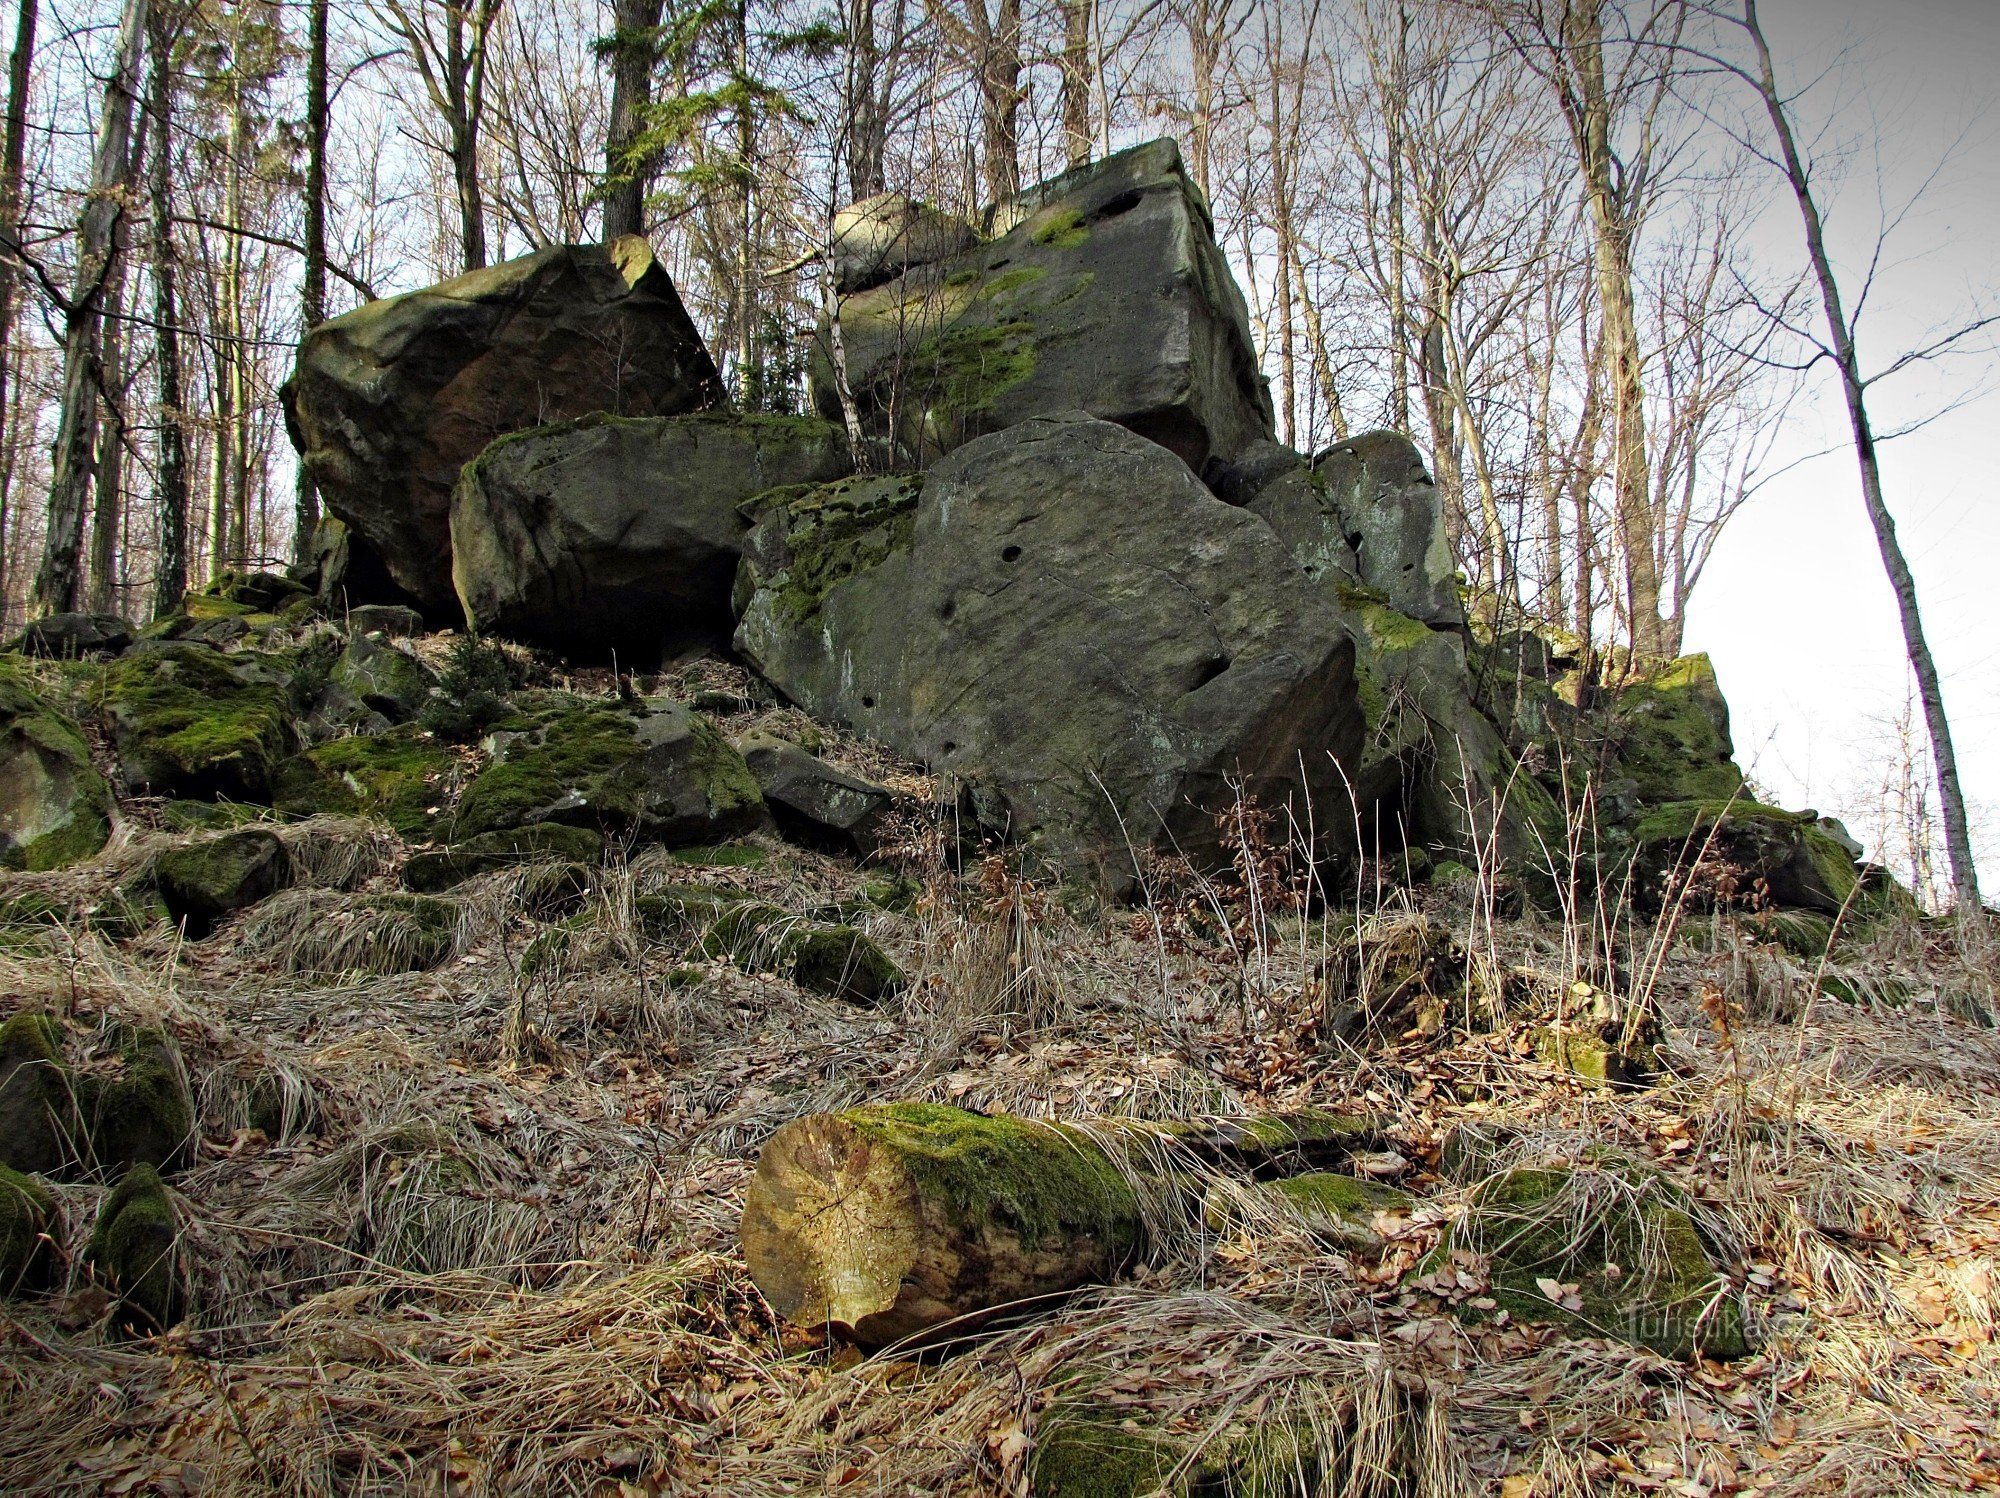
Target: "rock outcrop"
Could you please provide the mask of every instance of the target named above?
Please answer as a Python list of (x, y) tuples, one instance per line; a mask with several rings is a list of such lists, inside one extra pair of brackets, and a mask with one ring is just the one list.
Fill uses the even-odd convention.
[(968, 782), (983, 821), (1012, 835), (1034, 837), (1057, 862), (1096, 866), (1117, 886), (1130, 878), (1135, 850), (1173, 847), (1202, 859), (1216, 846), (1216, 816), (1242, 792), (1274, 808), (1289, 804), (1302, 827), (1352, 825), (1344, 783), (1358, 750), (1361, 722), (1352, 681), (1353, 647), (1337, 615), (1263, 522), (1216, 499), (1171, 452), (1121, 427), (1080, 414), (1031, 420), (957, 450), (916, 483), (872, 480), (772, 498), (746, 556), (737, 647), (792, 700)]
[(77, 724), (33, 690), (25, 675), (0, 664), (0, 868), (38, 870), (57, 868), (100, 851), (109, 836), (111, 804), (108, 786), (92, 762), (88, 746)]
[[(865, 431), (892, 444), (901, 461), (921, 461), (1032, 417), (1077, 409), (1117, 423), (1165, 446), (1199, 474), (1213, 460), (1226, 463), (1273, 434), (1272, 408), (1249, 331), (1246, 307), (1214, 238), (1211, 215), (1171, 140), (1159, 140), (1066, 173), (987, 210), (990, 238), (954, 253), (931, 253), (952, 241), (926, 219), (908, 270), (842, 298), (837, 312), (847, 387)], [(822, 355), (814, 372), (815, 402), (829, 419), (842, 419), (845, 408), (835, 363)], [(892, 252), (910, 220), (884, 210), (882, 236)], [(842, 261), (852, 284), (873, 280)]]
[(611, 247), (559, 246), (412, 293), (367, 304), (307, 332), (295, 372), (282, 391), (289, 431), (328, 509), (378, 554), (394, 581), (432, 610), (453, 607), (448, 509), (461, 467), (501, 434), (602, 410), (628, 415), (668, 415), (718, 406), (725, 397), (714, 366), (667, 275), (644, 242), (630, 236)]
[(452, 576), (467, 619), (475, 629), (589, 656), (616, 652), (622, 663), (644, 663), (687, 646), (726, 643), (733, 627), (728, 598), (747, 525), (737, 511), (743, 501), (769, 488), (834, 481), (850, 471), (846, 440), (839, 428), (810, 417), (705, 413), (664, 419), (591, 416), (563, 425), (529, 430), (498, 441), (465, 468), (451, 507)]

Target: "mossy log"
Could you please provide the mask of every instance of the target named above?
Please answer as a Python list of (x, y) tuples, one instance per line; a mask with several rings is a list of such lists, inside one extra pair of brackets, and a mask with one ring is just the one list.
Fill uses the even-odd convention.
[[(868, 1347), (968, 1327), (1040, 1299), (1113, 1278), (1144, 1246), (1144, 1216), (1133, 1169), (1169, 1193), (1177, 1167), (1208, 1158), (1254, 1168), (1304, 1148), (1351, 1150), (1374, 1131), (1327, 1113), (1174, 1125), (1104, 1118), (1087, 1127), (977, 1114), (930, 1103), (900, 1103), (808, 1116), (783, 1127), (765, 1146), (746, 1198), (740, 1233), (750, 1274), (774, 1309), (793, 1323), (827, 1327)], [(1105, 1148), (1116, 1137), (1130, 1149)]]

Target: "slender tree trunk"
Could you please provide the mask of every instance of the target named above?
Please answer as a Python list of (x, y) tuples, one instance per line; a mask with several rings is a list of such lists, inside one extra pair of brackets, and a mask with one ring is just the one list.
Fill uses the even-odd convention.
[(655, 164), (650, 154), (641, 160), (633, 146), (644, 130), (646, 111), (651, 102), (653, 71), (657, 54), (656, 34), (662, 18), (662, 0), (613, 0), (613, 36), (611, 42), (613, 85), (606, 144), (603, 238), (607, 245), (623, 235), (643, 233), (645, 204)]
[(1923, 628), (1915, 582), (1884, 497), (1876, 441), (1866, 403), (1867, 382), (1862, 374), (1854, 333), (1826, 247), (1822, 217), (1785, 108), (1778, 91), (1770, 52), (1759, 22), (1755, 0), (1744, 0), (1743, 23), (1757, 51), (1760, 91), (1802, 219), (1808, 253), (1821, 297), (1835, 364), (1841, 380), (1860, 476), (1863, 501), (1897, 605), (1903, 633), (1931, 743), (1957, 909), (1968, 916), (1982, 909), (1967, 815), (1939, 674)]
[(76, 282), (65, 313), (64, 380), (48, 512), (47, 539), (34, 590), (33, 610), (39, 616), (74, 608), (79, 581), (79, 555), (91, 481), (97, 424), (98, 362), (103, 298), (112, 267), (122, 248), (134, 105), (147, 16), (147, 0), (126, 0), (94, 154), (90, 193), (81, 217)]
[[(4, 442), (9, 411), (8, 383), (11, 373), (11, 350), (18, 268), (13, 253), (18, 241), (18, 227), (23, 205), (25, 131), (38, 22), (38, 0), (17, 0), (17, 28), (10, 60), (4, 143), (0, 150), (0, 442)], [(0, 527), (0, 589), (4, 589), (6, 554), (5, 527)], [(4, 516), (9, 495), (0, 487), (0, 516)]]
[[(999, 0), (998, 17), (982, 40), (979, 74), (982, 122), (982, 180), (987, 199), (995, 202), (1019, 192), (1018, 117), (1022, 91), (1020, 85), (1022, 28), (1020, 0)], [(983, 11), (985, 0), (974, 0), (975, 7)]]
[[(304, 213), (304, 268), (301, 304), (302, 331), (311, 329), (328, 318), (326, 229), (327, 189), (326, 156), (329, 131), (328, 48), (329, 0), (310, 0), (307, 55), (307, 148)], [(319, 502), (315, 483), (305, 463), (297, 463), (292, 554), (296, 563), (309, 561), (319, 518)]]
[[(887, 191), (886, 164), (890, 85), (877, 37), (875, 0), (848, 0), (849, 40), (844, 59), (845, 152), (850, 200), (860, 201)], [(899, 2), (893, 20), (896, 35), (900, 37), (904, 10)]]
[[(121, 257), (103, 297), (107, 324), (102, 340), (101, 391), (106, 408), (99, 429), (86, 591), (87, 608), (98, 613), (114, 612), (119, 537), (122, 523), (125, 434), (123, 403), (129, 387), (123, 321), (127, 258)], [(134, 153), (143, 155), (143, 145), (136, 145)]]
[(1068, 164), (1073, 167), (1086, 163), (1091, 157), (1093, 145), (1091, 98), (1094, 81), (1092, 41), (1096, 0), (1059, 0), (1064, 32), (1060, 66), (1061, 90), (1061, 111)]
[(152, 157), (152, 270), (158, 416), (156, 499), (160, 548), (154, 582), (153, 612), (157, 616), (178, 609), (188, 585), (187, 528), (189, 499), (182, 411), (182, 374), (179, 329), (178, 264), (173, 232), (173, 114), (172, 33), (157, 10), (149, 41), (152, 53), (151, 105), (157, 145)]
[(1564, 38), (1577, 88), (1576, 140), (1593, 227), (1593, 252), (1603, 329), (1602, 350), (1610, 386), (1615, 516), (1625, 575), (1625, 604), (1634, 651), (1642, 655), (1662, 655), (1661, 591), (1651, 510), (1642, 357), (1634, 298), (1630, 210), (1622, 196), (1610, 138), (1611, 108), (1604, 68), (1601, 0), (1591, 0), (1568, 11)]

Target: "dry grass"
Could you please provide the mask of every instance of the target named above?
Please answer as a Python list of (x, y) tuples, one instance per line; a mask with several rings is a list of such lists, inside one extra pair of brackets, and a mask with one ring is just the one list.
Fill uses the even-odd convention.
[[(139, 837), (97, 867), (34, 882), (62, 898), (68, 918), (0, 951), (0, 993), (65, 1014), (87, 1036), (142, 1019), (170, 1029), (196, 1082), (205, 1143), (176, 1183), (192, 1315), (164, 1339), (118, 1343), (76, 1262), (57, 1296), (10, 1305), (0, 1338), (0, 1469), (23, 1492), (1021, 1493), (1033, 1444), (1080, 1402), (1173, 1437), (1192, 1464), (1251, 1430), (1287, 1430), (1276, 1490), (1372, 1494), (1909, 1494), (2000, 1483), (2000, 1372), (1992, 1288), (2000, 1242), (2000, 1039), (1982, 1024), (1996, 971), (1984, 938), (1925, 927), (1888, 932), (1845, 962), (1876, 980), (1836, 1002), (1813, 967), (1736, 937), (1678, 941), (1630, 924), (1586, 938), (1556, 922), (1490, 920), (1460, 890), (1392, 900), (1346, 916), (1212, 882), (1134, 915), (1076, 916), (996, 862), (955, 880), (932, 863), (916, 910), (865, 918), (914, 980), (897, 1008), (863, 1011), (650, 940), (633, 917), (637, 894), (688, 877), (729, 884), (805, 913), (856, 897), (856, 870), (771, 843), (766, 867), (688, 869), (650, 851), (576, 889), (533, 869), (488, 876), (454, 891), (450, 931), (416, 930), (388, 882), (395, 847), (367, 825), (314, 822), (284, 832), (311, 882), (191, 945), (160, 929), (114, 944), (81, 917), (150, 845)], [(855, 1358), (773, 1321), (736, 1255), (733, 1226), (760, 1143), (802, 1113), (895, 1096), (1043, 1116), (1188, 1118), (1312, 1102), (1381, 1114), (1422, 1201), (1375, 1261), (1330, 1248), (1250, 1191), (1222, 1218), (1159, 1211), (1153, 1255), (1131, 1278), (943, 1356)], [(1696, 1366), (1527, 1327), (1465, 1324), (1405, 1278), (1485, 1174), (1518, 1160), (1577, 1157), (1601, 1144), (1656, 1164), (1690, 1195), (1767, 1334), (1763, 1351), (1735, 1367)], [(1659, 1026), (1673, 1070), (1645, 1093), (1596, 1093), (1535, 1060), (1526, 1039), (1586, 967)], [(1387, 982), (1387, 951), (1427, 920), (1451, 933), (1462, 965), (1444, 1022), (1340, 1043), (1327, 1034), (1329, 955), (1356, 950), (1349, 987)], [(1465, 1126), (1495, 1141), (1478, 1170), (1451, 1176), (1438, 1147)], [(70, 1243), (86, 1234), (102, 1186), (59, 1188)], [(566, 919), (574, 936), (532, 975), (522, 954)], [(1577, 1221), (1600, 1209), (1608, 1174), (1578, 1177)]]

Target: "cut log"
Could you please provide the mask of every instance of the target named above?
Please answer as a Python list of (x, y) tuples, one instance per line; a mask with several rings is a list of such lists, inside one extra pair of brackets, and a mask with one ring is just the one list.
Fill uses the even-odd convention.
[(1371, 1122), (1316, 1112), (1177, 1125), (1104, 1118), (1087, 1127), (975, 1114), (935, 1104), (900, 1103), (808, 1116), (784, 1127), (766, 1144), (746, 1197), (740, 1232), (749, 1273), (774, 1310), (794, 1324), (823, 1327), (868, 1347), (947, 1330), (958, 1332), (1042, 1298), (1112, 1279), (1143, 1247), (1145, 1214), (1131, 1166), (1170, 1195), (1178, 1169), (1209, 1161), (1262, 1171), (1276, 1161), (1319, 1161), (1370, 1147), (1379, 1134)]

